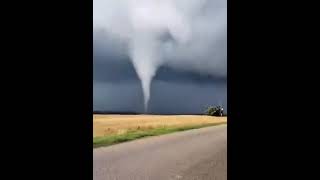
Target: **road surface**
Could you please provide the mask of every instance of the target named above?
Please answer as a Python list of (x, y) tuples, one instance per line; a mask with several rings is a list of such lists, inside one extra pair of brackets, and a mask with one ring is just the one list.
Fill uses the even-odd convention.
[(182, 180), (227, 180), (227, 125), (221, 125), (204, 128), (191, 130), (153, 137), (146, 138), (129, 142), (106, 147), (98, 148), (93, 150), (93, 180), (173, 180), (177, 179)]

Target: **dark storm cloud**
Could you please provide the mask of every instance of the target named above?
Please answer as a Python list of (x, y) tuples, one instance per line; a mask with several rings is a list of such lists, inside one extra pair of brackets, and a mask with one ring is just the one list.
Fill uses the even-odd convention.
[(137, 81), (135, 82), (118, 83), (114, 82), (95, 82), (93, 85), (93, 111), (101, 111), (124, 112), (143, 112), (143, 97), (140, 83), (141, 82)]
[[(222, 78), (216, 78), (190, 72), (180, 71), (176, 71), (167, 67), (161, 67), (158, 71), (151, 85), (151, 96), (149, 104), (148, 112), (158, 114), (187, 114), (202, 113), (207, 106), (215, 104), (223, 105), (227, 111), (226, 96), (226, 80)], [(132, 112), (143, 113), (143, 96), (140, 82), (136, 74), (135, 74), (133, 66), (129, 63), (120, 65), (111, 63), (107, 64), (97, 64), (97, 68), (94, 70), (96, 74), (94, 77), (94, 110), (117, 112)], [(103, 74), (97, 75), (100, 70)]]
[[(131, 27), (132, 23), (130, 19), (130, 0), (117, 1), (115, 0), (96, 0), (94, 3), (94, 23), (93, 46), (94, 50), (93, 59), (94, 73), (93, 71), (94, 82), (93, 86), (94, 110), (126, 112), (125, 111), (143, 112), (144, 108), (144, 100), (141, 82), (137, 73), (137, 66), (140, 66), (140, 78), (143, 74), (143, 71), (149, 71), (150, 66), (155, 66), (155, 73), (152, 77), (150, 89), (149, 112), (156, 113), (176, 114), (201, 113), (206, 106), (220, 104), (226, 107), (227, 95), (227, 87), (226, 82), (227, 76), (227, 63), (226, 8), (226, 0), (171, 0), (174, 2), (178, 12), (186, 19), (186, 23), (190, 30), (189, 42), (182, 44), (177, 42), (175, 38), (185, 38), (178, 35), (185, 32), (179, 28), (173, 29), (171, 34), (170, 31), (163, 31), (157, 40), (158, 46), (157, 52), (147, 56), (152, 58), (156, 54), (161, 55), (161, 58), (155, 57), (155, 59), (139, 59), (140, 53), (133, 62), (130, 52), (130, 44), (131, 40), (136, 38)], [(163, 25), (162, 19), (154, 19), (156, 27)], [(148, 47), (150, 42), (146, 42), (142, 47)], [(138, 1), (142, 4), (148, 1)]]
[(214, 104), (217, 105), (223, 105), (227, 111), (226, 96), (226, 84), (222, 82), (214, 83), (179, 83), (155, 80), (152, 84), (151, 89), (152, 94), (150, 100), (149, 111), (153, 113), (176, 114), (194, 114), (203, 113), (206, 108), (207, 107)]
[(93, 68), (93, 75), (94, 81), (103, 82), (120, 82), (127, 81), (138, 80), (138, 78), (134, 69), (131, 62), (129, 61), (122, 61), (118, 60), (120, 61), (113, 61), (115, 62), (109, 61), (94, 61)]
[[(223, 105), (227, 111), (226, 84), (222, 82), (214, 83), (195, 83), (177, 82), (154, 80), (151, 85), (151, 96), (149, 104), (148, 112), (158, 114), (195, 114), (202, 113), (207, 106), (211, 105)], [(143, 96), (140, 81), (131, 81), (133, 82), (119, 83), (112, 82), (98, 83), (94, 83), (94, 94), (93, 98), (94, 102), (94, 110), (117, 112), (132, 112), (143, 113)]]

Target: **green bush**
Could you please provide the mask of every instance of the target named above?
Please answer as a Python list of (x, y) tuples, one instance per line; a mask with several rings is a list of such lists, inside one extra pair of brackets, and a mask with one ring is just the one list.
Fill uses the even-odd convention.
[(206, 109), (205, 113), (206, 115), (213, 116), (222, 116), (223, 114), (223, 108), (220, 106), (215, 106), (217, 107), (211, 106), (210, 106)]

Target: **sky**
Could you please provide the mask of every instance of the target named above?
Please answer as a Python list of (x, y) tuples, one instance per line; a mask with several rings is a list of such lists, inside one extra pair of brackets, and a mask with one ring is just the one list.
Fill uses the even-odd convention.
[(203, 113), (209, 105), (221, 105), (227, 110), (227, 0), (221, 0), (100, 0), (93, 0), (93, 107), (95, 111), (131, 112), (161, 114), (194, 114)]

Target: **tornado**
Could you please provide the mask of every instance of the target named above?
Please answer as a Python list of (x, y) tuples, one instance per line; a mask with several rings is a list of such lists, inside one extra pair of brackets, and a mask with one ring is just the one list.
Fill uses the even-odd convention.
[(146, 35), (148, 34), (144, 34), (143, 36), (136, 35), (131, 44), (130, 50), (130, 54), (133, 65), (139, 78), (141, 82), (144, 98), (144, 109), (147, 113), (149, 98), (150, 100), (150, 90), (151, 82), (156, 73), (156, 72), (158, 68), (160, 59), (160, 55), (157, 51), (157, 40), (153, 38), (155, 38), (152, 34)]
[(130, 56), (137, 74), (141, 82), (144, 98), (144, 110), (147, 111), (150, 97), (150, 89), (152, 80), (156, 73), (158, 68), (164, 63), (160, 51), (161, 47), (160, 46), (162, 42), (161, 35), (169, 33), (177, 42), (184, 43), (186, 42), (190, 33), (187, 23), (171, 1), (164, 0), (160, 1), (139, 0), (139, 3), (136, 2), (132, 4), (130, 14), (133, 32), (130, 47)]

